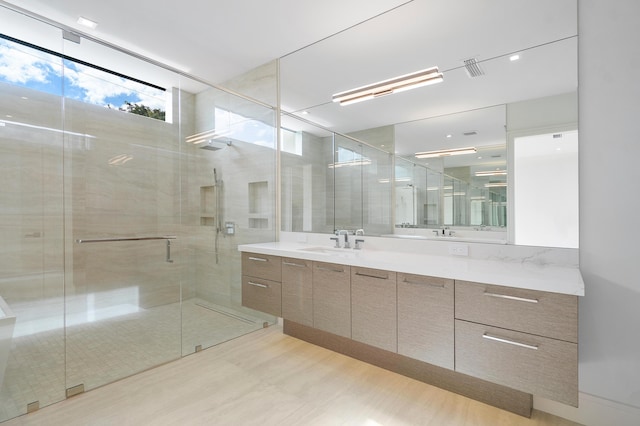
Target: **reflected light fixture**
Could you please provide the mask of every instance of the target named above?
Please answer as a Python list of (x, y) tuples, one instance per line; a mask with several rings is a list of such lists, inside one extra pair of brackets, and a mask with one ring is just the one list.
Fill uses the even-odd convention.
[(332, 95), (333, 102), (338, 102), (343, 106), (387, 95), (425, 86), (443, 81), (443, 74), (439, 72), (438, 67), (432, 67), (423, 70), (379, 82), (342, 92)]
[(442, 150), (422, 152), (415, 153), (415, 158), (427, 158), (448, 156), (457, 155), (469, 154), (476, 153), (477, 149), (474, 147), (465, 147), (467, 148), (462, 148)]
[(338, 168), (348, 166), (364, 166), (372, 164), (371, 160), (365, 158), (363, 159), (358, 159), (354, 160), (342, 161), (337, 162), (328, 164), (328, 168), (332, 169), (333, 168)]
[(496, 187), (506, 187), (507, 185), (507, 183), (505, 182), (497, 182), (493, 183), (488, 183), (483, 186), (487, 188)]
[(197, 145), (201, 144), (208, 143), (209, 140), (213, 139), (217, 139), (222, 137), (227, 136), (233, 133), (231, 130), (227, 130), (218, 132), (214, 129), (215, 130), (210, 130), (185, 137), (185, 142), (190, 144)]
[(506, 175), (508, 171), (504, 170), (491, 170), (487, 171), (479, 171), (475, 172), (475, 176), (478, 177), (487, 176), (491, 176)]

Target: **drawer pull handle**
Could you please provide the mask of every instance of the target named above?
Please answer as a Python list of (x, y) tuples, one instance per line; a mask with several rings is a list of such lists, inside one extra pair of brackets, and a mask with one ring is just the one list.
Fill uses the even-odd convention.
[(252, 286), (263, 288), (268, 288), (269, 286), (264, 284), (256, 283), (249, 281), (248, 280), (248, 284)]
[(485, 297), (486, 296), (505, 299), (517, 301), (519, 301), (531, 303), (537, 303), (540, 301), (537, 299), (523, 298), (519, 297), (501, 294), (492, 293), (488, 292), (484, 292)]
[(266, 262), (269, 260), (265, 258), (252, 257), (249, 257), (249, 260), (255, 261)]
[(492, 336), (488, 334), (484, 333), (482, 337), (489, 340), (495, 341), (512, 345), (525, 348), (534, 350), (538, 350), (538, 346), (536, 345), (531, 345), (514, 341), (498, 337)]
[(383, 277), (384, 276), (380, 276), (372, 275), (364, 273), (356, 272), (355, 275), (360, 276), (371, 278), (381, 279), (384, 280), (388, 280), (389, 278), (389, 276), (388, 275)]
[(444, 289), (446, 285), (442, 284), (436, 284), (428, 282), (422, 282), (412, 281), (405, 279), (404, 278), (403, 282), (408, 284), (417, 285), (425, 285), (431, 287)]
[(319, 266), (317, 266), (317, 269), (331, 272), (335, 272), (340, 273), (344, 272), (344, 269), (336, 269)]
[(306, 265), (302, 264), (298, 264), (296, 263), (283, 261), (283, 265), (289, 266), (302, 267), (306, 267)]

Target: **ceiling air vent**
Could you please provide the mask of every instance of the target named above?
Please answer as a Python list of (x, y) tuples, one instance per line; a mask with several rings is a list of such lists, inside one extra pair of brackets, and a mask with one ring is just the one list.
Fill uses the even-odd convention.
[(476, 58), (471, 58), (463, 61), (464, 63), (465, 68), (470, 78), (475, 78), (481, 76), (485, 74)]
[(467, 131), (469, 132), (464, 132), (463, 135), (466, 136), (470, 136), (477, 135), (477, 132), (475, 131)]

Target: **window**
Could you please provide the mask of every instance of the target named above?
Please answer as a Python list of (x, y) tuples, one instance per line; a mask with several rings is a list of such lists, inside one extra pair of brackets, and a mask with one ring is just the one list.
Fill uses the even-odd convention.
[(302, 132), (297, 132), (287, 129), (283, 128), (281, 129), (282, 141), (282, 151), (295, 155), (302, 156)]
[(133, 114), (141, 115), (164, 121), (167, 98), (165, 89), (83, 61), (0, 34), (0, 83), (16, 85), (51, 94)]

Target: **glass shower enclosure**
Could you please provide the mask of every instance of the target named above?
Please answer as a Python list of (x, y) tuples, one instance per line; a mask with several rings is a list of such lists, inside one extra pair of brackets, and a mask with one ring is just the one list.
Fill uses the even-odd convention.
[(274, 240), (276, 129), (274, 109), (91, 39), (68, 32), (56, 26), (0, 6), (0, 158), (3, 187), (0, 196), (0, 224), (4, 241), (0, 258), (0, 422), (264, 327), (276, 319), (241, 306), (239, 244)]

